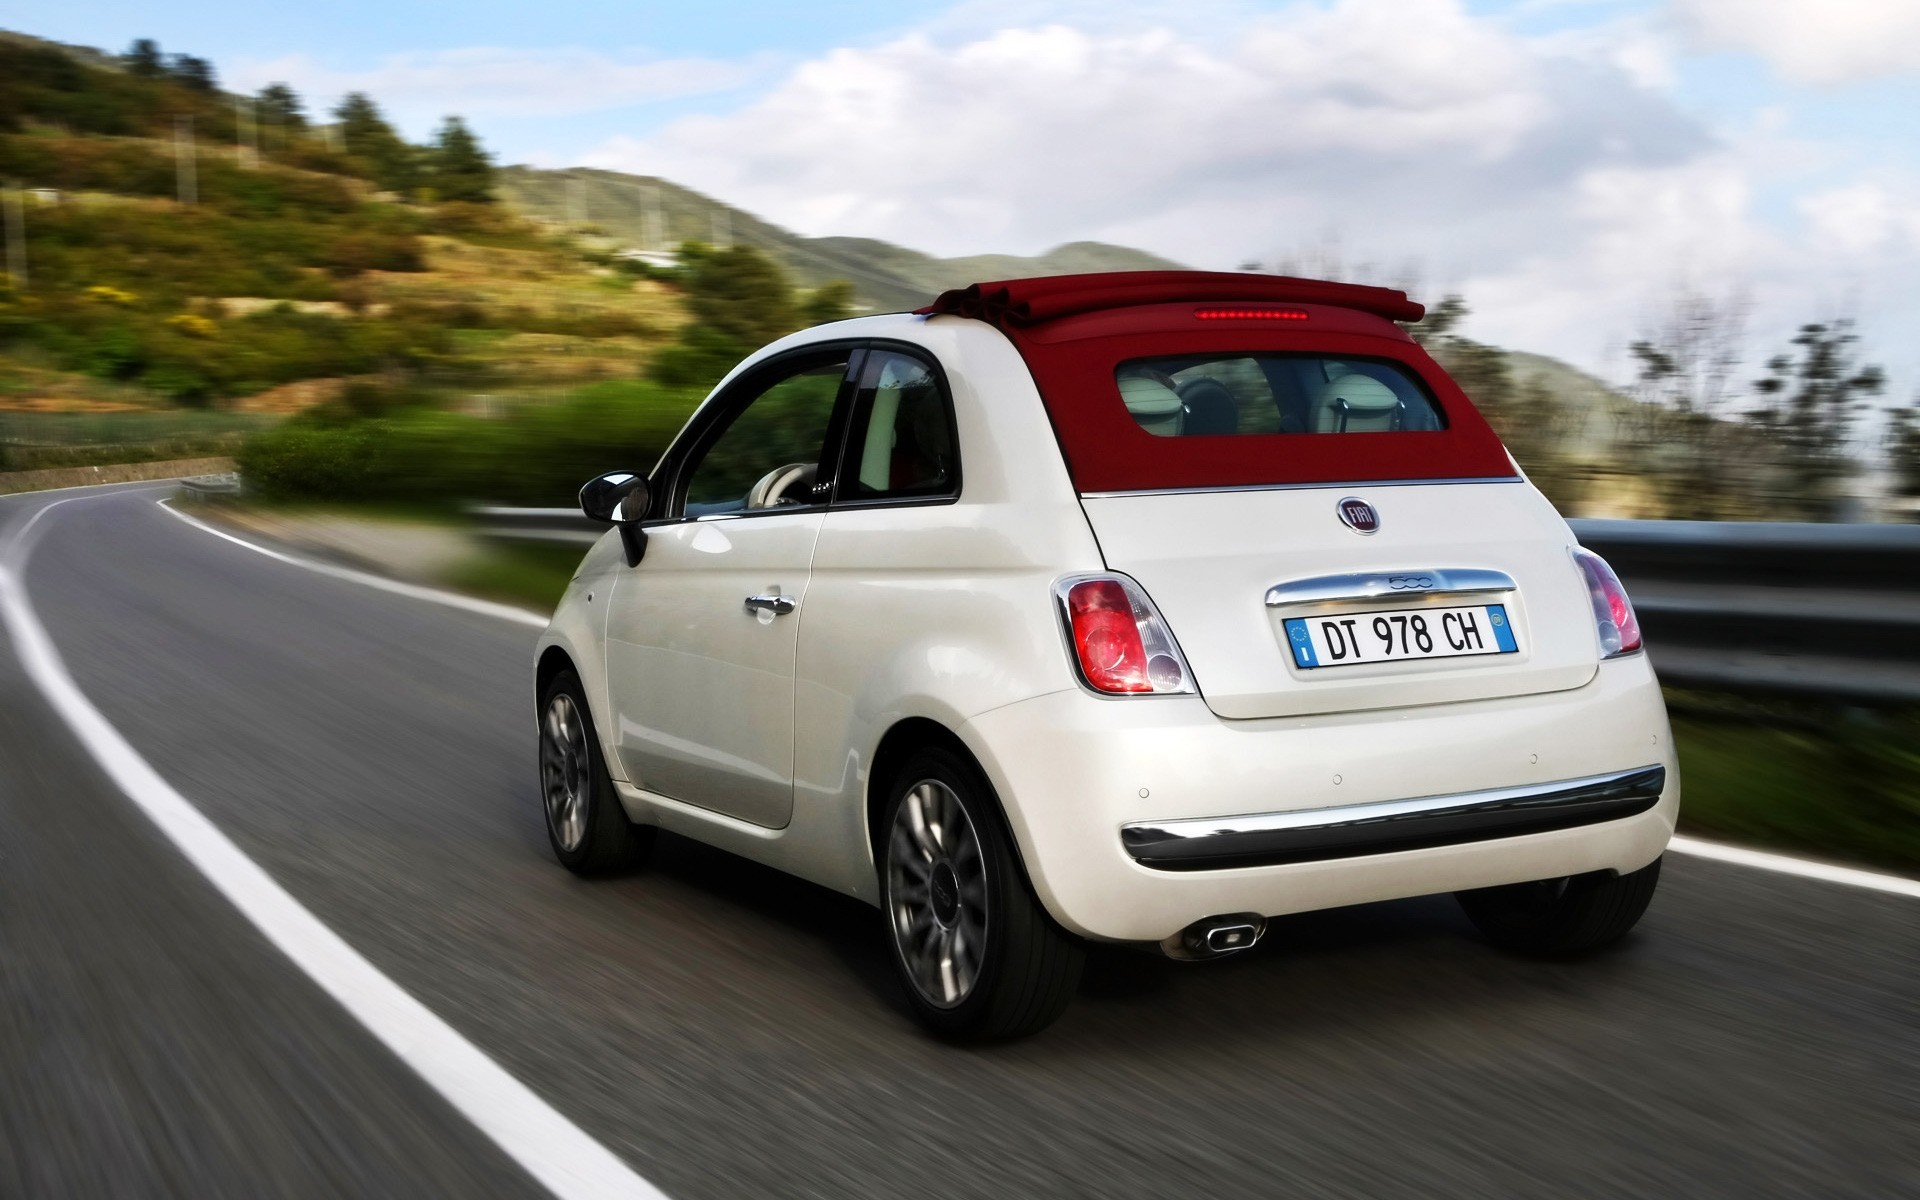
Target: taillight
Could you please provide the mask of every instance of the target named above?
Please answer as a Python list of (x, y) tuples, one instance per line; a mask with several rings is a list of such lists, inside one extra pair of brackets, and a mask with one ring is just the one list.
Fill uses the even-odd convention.
[(1113, 694), (1148, 694), (1193, 693), (1192, 678), (1166, 625), (1138, 585), (1118, 575), (1064, 579), (1057, 588), (1082, 677), (1096, 691)]
[(1599, 635), (1603, 658), (1612, 658), (1642, 649), (1642, 636), (1632, 605), (1620, 580), (1605, 560), (1589, 551), (1575, 546), (1572, 552), (1586, 582)]

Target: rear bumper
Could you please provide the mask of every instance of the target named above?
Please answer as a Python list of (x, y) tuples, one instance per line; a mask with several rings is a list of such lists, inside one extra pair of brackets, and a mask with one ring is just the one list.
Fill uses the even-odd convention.
[(1077, 690), (1054, 693), (980, 714), (959, 729), (1000, 796), (1035, 892), (1056, 920), (1076, 934), (1105, 941), (1158, 941), (1207, 916), (1253, 912), (1266, 916), (1606, 870), (1634, 871), (1660, 856), (1673, 831), (1681, 793), (1664, 705), (1645, 655), (1604, 663), (1590, 683), (1568, 691), (1504, 699), (1322, 716), (1230, 721), (1215, 717), (1198, 697), (1104, 700)]
[(1121, 826), (1121, 842), (1135, 862), (1159, 870), (1194, 870), (1273, 865), (1420, 849), (1578, 827), (1640, 814), (1657, 805), (1666, 782), (1665, 766), (1653, 765), (1622, 772), (1539, 785), (1357, 805), (1231, 817), (1129, 823)]

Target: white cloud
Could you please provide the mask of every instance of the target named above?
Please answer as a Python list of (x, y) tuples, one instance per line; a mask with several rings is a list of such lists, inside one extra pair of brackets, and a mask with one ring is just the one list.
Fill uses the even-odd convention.
[(470, 116), (566, 116), (737, 87), (766, 71), (766, 61), (725, 62), (701, 59), (673, 59), (572, 49), (526, 51), (478, 47), (389, 56), (374, 68), (357, 71), (333, 70), (299, 54), (271, 60), (244, 60), (223, 71), (233, 86), (252, 91), (271, 81), (286, 82), (311, 100), (316, 111), (323, 111), (348, 91), (366, 91), (404, 124), (418, 125), (452, 112)]
[(1863, 182), (1817, 192), (1803, 198), (1799, 204), (1817, 248), (1844, 258), (1858, 258), (1881, 253), (1920, 252), (1920, 195), (1900, 196), (1881, 183)]
[(1224, 0), (1196, 0), (1192, 14), (1128, 7), (1118, 23), (1055, 4), (1044, 22), (994, 27), (982, 15), (1015, 10), (978, 0), (964, 14), (881, 44), (835, 50), (797, 66), (751, 102), (605, 142), (585, 162), (674, 179), (808, 234), (872, 236), (941, 254), (1038, 251), (1069, 240), (1096, 239), (1136, 246), (1205, 268), (1313, 257), (1315, 247), (1334, 243), (1347, 263), (1381, 263), (1388, 278), (1412, 268), (1431, 294), (1459, 287), (1473, 304), (1475, 336), (1601, 368), (1681, 278), (1710, 291), (1744, 289), (1757, 306), (1753, 328), (1764, 339), (1854, 297), (1884, 325), (1883, 341), (1920, 314), (1911, 281), (1920, 268), (1920, 245), (1911, 237), (1914, 189), (1835, 174), (1831, 154), (1786, 139), (1780, 120), (1759, 109), (1717, 131), (1682, 110), (1666, 88), (1668, 52), (1656, 28), (1632, 23), (1536, 38), (1464, 12), (1458, 0), (1340, 0), (1255, 14)]
[(1920, 4), (1912, 0), (1675, 0), (1675, 8), (1684, 26), (1706, 47), (1750, 51), (1765, 58), (1789, 79), (1806, 84), (1834, 85), (1877, 76), (1920, 72)]

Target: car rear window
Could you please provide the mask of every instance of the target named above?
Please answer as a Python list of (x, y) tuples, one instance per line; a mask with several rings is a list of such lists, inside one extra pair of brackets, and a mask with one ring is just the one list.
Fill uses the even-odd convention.
[(1002, 327), (1031, 370), (1077, 491), (1088, 494), (1517, 478), (1504, 446), (1456, 383), (1405, 333), (1383, 318), (1330, 305), (1294, 304), (1272, 316), (1251, 310), (1222, 315), (1215, 306), (1167, 303), (1137, 305)]
[(1440, 430), (1446, 427), (1444, 415), (1419, 382), (1395, 363), (1354, 357), (1248, 352), (1138, 358), (1123, 362), (1114, 370), (1115, 396), (1138, 427), (1157, 437), (1174, 438), (1285, 434), (1350, 434)]

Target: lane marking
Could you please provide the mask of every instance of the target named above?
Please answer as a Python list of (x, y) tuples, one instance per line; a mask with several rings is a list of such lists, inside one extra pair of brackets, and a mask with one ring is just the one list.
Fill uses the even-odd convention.
[(30, 604), (23, 582), (26, 555), (20, 540), (47, 511), (79, 496), (49, 504), (20, 528), (0, 569), (0, 612), (25, 672), (101, 768), (208, 880), (278, 949), (520, 1166), (561, 1200), (666, 1199), (662, 1193), (382, 972), (309, 911), (162, 777), (81, 692)]
[(1920, 899), (1920, 880), (1810, 860), (1677, 834), (1670, 841), (1669, 848), (1681, 853), (1756, 869)]
[(370, 573), (281, 552), (244, 539), (212, 526), (173, 507), (166, 499), (155, 502), (169, 515), (214, 536), (279, 561), (376, 589), (500, 619), (544, 629), (549, 624), (549, 617), (524, 608), (483, 600), (436, 588), (402, 582)]

